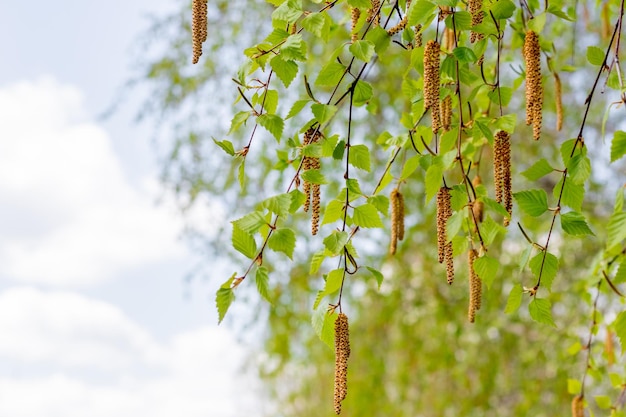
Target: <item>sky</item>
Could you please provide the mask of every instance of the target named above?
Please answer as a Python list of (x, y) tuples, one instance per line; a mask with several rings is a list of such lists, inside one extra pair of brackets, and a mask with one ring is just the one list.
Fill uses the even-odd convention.
[[(19, 2), (0, 0), (0, 249), (0, 417), (41, 417), (104, 416), (126, 417), (197, 416), (228, 417), (242, 415), (241, 367), (247, 352), (229, 329), (218, 325), (210, 286), (184, 280), (200, 256), (191, 252), (182, 238), (183, 220), (158, 183), (159, 169), (148, 126), (132, 123), (137, 109), (127, 104), (106, 120), (99, 117), (119, 96), (120, 89), (131, 75), (133, 43), (149, 23), (147, 16), (164, 14), (179, 2), (172, 0)], [(217, 221), (201, 210), (195, 221)]]

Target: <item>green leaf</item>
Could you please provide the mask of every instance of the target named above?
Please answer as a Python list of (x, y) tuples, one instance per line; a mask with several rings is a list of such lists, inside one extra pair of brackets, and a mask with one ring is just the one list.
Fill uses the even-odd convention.
[(368, 203), (354, 208), (353, 219), (354, 223), (358, 226), (366, 228), (374, 228), (383, 227), (383, 225), (378, 212), (374, 206)]
[(554, 169), (548, 162), (545, 158), (542, 158), (536, 162), (530, 167), (521, 174), (531, 181), (535, 181), (550, 173), (554, 171)]
[(347, 0), (348, 5), (352, 7), (359, 8), (370, 8), (371, 4), (370, 0)]
[(280, 80), (281, 80), (285, 87), (288, 87), (295, 78), (298, 72), (298, 67), (297, 63), (291, 60), (285, 60), (282, 54), (277, 55), (270, 61), (270, 65)]
[(291, 260), (292, 259), (294, 248), (295, 250), (296, 237), (294, 231), (288, 228), (284, 228), (280, 229), (276, 229), (271, 235), (268, 241), (268, 247), (273, 250), (277, 252), (281, 252), (288, 256)]
[(228, 140), (218, 141), (214, 138), (213, 139), (213, 140), (221, 149), (225, 151), (228, 155), (233, 156), (235, 155), (233, 144), (229, 141)]
[(490, 246), (493, 242), (498, 233), (504, 233), (506, 229), (501, 225), (495, 222), (491, 217), (492, 216), (487, 216), (486, 218), (480, 226), (481, 232), (485, 245)]
[(293, 214), (298, 211), (298, 209), (302, 206), (305, 201), (306, 198), (303, 192), (302, 192), (297, 189), (293, 189), (289, 194), (291, 197), (291, 201), (289, 209), (289, 213)]
[(377, 210), (382, 214), (387, 215), (387, 214), (389, 210), (389, 198), (384, 195), (374, 195), (376, 196), (371, 196), (367, 199), (368, 203), (369, 203), (376, 207)]
[(498, 129), (503, 130), (510, 133), (514, 132), (517, 121), (517, 114), (510, 114), (496, 118), (495, 124), (495, 128)]
[(333, 151), (332, 155), (333, 159), (338, 160), (339, 160), (343, 159), (343, 155), (345, 151), (345, 146), (346, 144), (344, 140), (342, 139), (343, 140), (339, 141)]
[(582, 385), (580, 380), (574, 379), (568, 379), (567, 381), (568, 393), (572, 395), (575, 395), (580, 393)]
[(301, 21), (301, 25), (308, 31), (320, 38), (327, 39), (328, 33), (330, 29), (330, 23), (325, 17), (327, 13), (318, 13), (310, 13), (306, 18)]
[(349, 47), (350, 52), (358, 59), (365, 62), (369, 62), (372, 58), (375, 52), (375, 48), (373, 43), (367, 40), (357, 40), (356, 42), (352, 43)]
[(407, 26), (414, 26), (420, 24), (424, 24), (430, 18), (432, 18), (433, 13), (437, 6), (429, 1), (422, 0), (418, 0), (413, 2), (410, 6), (408, 13), (408, 19)]
[(332, 223), (338, 220), (343, 217), (344, 203), (343, 201), (335, 200), (331, 200), (326, 207), (324, 211), (324, 217), (323, 215), (322, 225)]
[(345, 66), (335, 61), (332, 61), (324, 67), (320, 71), (316, 80), (315, 84), (319, 86), (334, 86), (339, 83), (339, 82), (344, 75), (346, 68)]
[(309, 270), (310, 275), (314, 275), (317, 274), (322, 263), (326, 258), (325, 252), (324, 251), (320, 251), (313, 254), (311, 259), (310, 268), (310, 272)]
[(590, 64), (598, 66), (602, 65), (604, 62), (605, 54), (603, 50), (596, 46), (589, 46), (587, 49), (587, 60), (588, 60)]
[(528, 263), (532, 252), (533, 246), (529, 246), (525, 248), (520, 257), (519, 264), (518, 264), (520, 272), (521, 271), (523, 271)]
[(383, 274), (379, 271), (375, 269), (370, 267), (366, 267), (366, 268), (375, 278), (377, 282), (378, 288), (379, 291), (380, 289), (380, 288), (384, 279), (384, 278)]
[(268, 271), (266, 267), (261, 266), (256, 270), (255, 278), (257, 289), (262, 298), (271, 304), (273, 304), (269, 294), (269, 280)]
[(229, 131), (229, 135), (238, 130), (247, 120), (250, 116), (250, 111), (241, 111), (237, 113), (236, 113), (231, 121), (231, 126)]
[(235, 225), (241, 230), (247, 233), (252, 234), (259, 230), (259, 229), (267, 224), (265, 217), (262, 212), (258, 211), (254, 211), (232, 222)]
[(590, 176), (591, 172), (591, 164), (589, 158), (585, 155), (579, 153), (572, 157), (569, 161), (567, 167), (570, 180), (575, 184), (584, 184)]
[(313, 113), (315, 117), (320, 124), (324, 124), (332, 118), (337, 111), (337, 107), (333, 105), (329, 105), (318, 103), (314, 103), (311, 107)]
[(323, 343), (331, 349), (334, 349), (334, 325), (337, 315), (336, 313), (330, 313), (325, 306), (322, 305), (313, 312), (312, 319), (312, 325), (317, 335)]
[(370, 30), (366, 33), (365, 39), (371, 42), (375, 45), (375, 52), (380, 55), (386, 51), (389, 46), (391, 42), (391, 38), (388, 34), (387, 31), (380, 26), (370, 27)]
[(276, 108), (277, 110), (279, 96), (277, 91), (268, 89), (262, 94), (258, 97), (258, 101), (255, 103), (253, 99), (253, 104), (262, 104), (263, 108), (266, 113), (272, 114), (276, 113)]
[(345, 272), (343, 268), (339, 268), (329, 272), (329, 273), (326, 277), (325, 286), (322, 292), (326, 295), (330, 295), (338, 291), (342, 285), (344, 274)]
[(563, 19), (574, 22), (575, 21), (576, 21), (575, 17), (572, 17), (567, 14), (561, 10), (556, 5), (552, 5), (548, 7), (547, 12), (551, 13), (560, 18)]
[(615, 162), (626, 154), (626, 132), (622, 131), (616, 131), (613, 139), (611, 145), (611, 162)]
[(504, 310), (505, 314), (509, 314), (513, 313), (518, 310), (522, 302), (523, 290), (522, 286), (519, 284), (515, 284), (511, 290), (508, 297), (506, 306)]
[(462, 227), (463, 223), (466, 218), (466, 210), (456, 212), (448, 219), (446, 227), (447, 240), (449, 241), (458, 234)]
[(353, 95), (353, 104), (356, 106), (361, 106), (368, 103), (368, 101), (372, 98), (373, 94), (373, 90), (371, 84), (364, 81), (358, 80), (354, 86)]
[(301, 176), (302, 180), (308, 182), (312, 184), (327, 184), (328, 182), (324, 176), (325, 175), (321, 174), (319, 170), (315, 169), (316, 170), (307, 170), (302, 172)]
[(355, 167), (364, 170), (368, 172), (370, 171), (370, 155), (369, 148), (365, 145), (352, 145), (349, 149), (349, 163)]
[(626, 282), (626, 259), (623, 259), (620, 264), (613, 279), (613, 283), (617, 285)]
[(436, 194), (440, 188), (442, 184), (442, 179), (443, 169), (440, 164), (432, 164), (426, 172), (425, 179), (426, 201), (430, 201)]
[(403, 167), (400, 179), (403, 180), (407, 179), (417, 168), (419, 165), (420, 155), (415, 155), (408, 159), (407, 159)]
[(496, 200), (486, 197), (482, 197), (482, 200), (487, 207), (491, 210), (503, 216), (504, 217), (510, 217), (509, 213), (506, 210), (500, 203), (496, 202)]
[(302, 110), (310, 101), (311, 100), (305, 99), (303, 100), (299, 100), (295, 102), (294, 103), (285, 119), (288, 119), (293, 117), (299, 114)]
[(576, 236), (593, 235), (594, 234), (588, 225), (584, 216), (577, 212), (572, 211), (561, 215), (561, 226), (566, 233)]
[[(531, 259), (529, 263), (529, 266), (535, 277), (539, 278), (539, 274), (541, 270), (541, 266), (543, 261), (543, 270), (541, 273), (541, 285), (549, 290), (550, 290), (553, 282), (558, 270), (559, 262), (557, 257), (550, 253), (540, 252)], [(543, 260), (545, 254), (545, 263)]]
[(472, 18), (470, 13), (463, 10), (459, 10), (449, 16), (445, 21), (447, 27), (451, 29), (455, 29), (458, 31), (462, 31), (469, 30), (472, 26)]
[(611, 408), (612, 406), (612, 401), (610, 397), (605, 395), (595, 395), (594, 398), (599, 408), (607, 410)]
[(575, 153), (574, 147), (576, 144), (576, 150), (586, 155), (586, 148), (582, 147), (582, 142), (580, 142), (575, 139), (570, 139), (562, 143), (560, 148), (560, 152), (564, 166), (568, 166), (570, 159)]
[(347, 232), (342, 232), (335, 230), (328, 236), (323, 240), (325, 246), (332, 255), (338, 255), (343, 249), (348, 240), (349, 236)]
[(306, 61), (307, 57), (307, 49), (306, 44), (302, 38), (302, 34), (295, 34), (289, 36), (285, 41), (281, 47), (280, 52), (285, 60), (293, 60)]
[(284, 127), (284, 123), (283, 119), (279, 116), (275, 114), (270, 114), (266, 113), (261, 115), (257, 118), (258, 123), (272, 134), (279, 143), (280, 141)]
[(477, 58), (472, 49), (465, 47), (458, 47), (453, 50), (454, 57), (455, 56), (459, 62), (474, 62), (478, 59)]
[(352, 178), (346, 180), (346, 186), (350, 193), (358, 195), (363, 195), (362, 191), (361, 191), (359, 183), (357, 179)]
[(476, 272), (479, 277), (486, 285), (489, 289), (496, 276), (499, 269), (500, 265), (497, 259), (484, 255), (484, 256), (477, 258), (474, 263), (474, 267)]
[(289, 23), (293, 23), (297, 21), (303, 13), (301, 1), (295, 0), (288, 0), (281, 4), (272, 14), (272, 21), (276, 20), (283, 21)]
[(521, 191), (513, 194), (520, 208), (527, 214), (534, 217), (538, 217), (546, 211), (548, 210), (547, 197), (546, 192), (542, 189), (532, 189), (534, 190)]
[(611, 248), (616, 245), (621, 243), (626, 237), (626, 212), (618, 212), (611, 215), (607, 228), (608, 237), (607, 238), (607, 248)]
[(491, 12), (495, 19), (507, 19), (511, 17), (515, 11), (516, 7), (514, 3), (509, 0), (501, 0), (492, 3)]
[[(565, 184), (561, 198), (561, 206), (567, 206), (571, 208), (576, 211), (582, 211), (582, 204), (584, 197), (584, 186), (579, 184), (575, 184), (571, 181), (567, 180), (566, 179)], [(558, 199), (563, 182), (562, 178), (553, 189), (553, 195), (555, 199)]]
[(230, 279), (225, 282), (218, 290), (216, 294), (216, 305), (218, 312), (218, 324), (222, 322), (230, 306), (235, 299), (234, 291), (230, 286), (236, 274), (233, 274)]
[(288, 214), (291, 206), (292, 195), (286, 193), (282, 193), (268, 198), (261, 203), (262, 207), (266, 208), (276, 215), (283, 216)]
[(612, 325), (616, 334), (620, 341), (622, 347), (622, 351), (626, 350), (625, 345), (626, 347), (626, 311), (621, 311), (618, 315)]
[(235, 223), (233, 223), (232, 240), (233, 247), (238, 251), (248, 258), (253, 259), (257, 256), (257, 248), (256, 243), (253, 237), (250, 233), (246, 232), (238, 227)]
[(542, 324), (546, 324), (556, 328), (556, 325), (553, 320), (551, 310), (551, 304), (548, 299), (543, 299), (535, 297), (529, 304), (529, 312), (532, 319), (537, 322)]

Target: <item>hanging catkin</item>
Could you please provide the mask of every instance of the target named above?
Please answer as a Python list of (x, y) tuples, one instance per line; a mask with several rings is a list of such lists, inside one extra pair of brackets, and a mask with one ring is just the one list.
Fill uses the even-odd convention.
[(422, 25), (420, 24), (415, 26), (414, 25), (414, 30), (415, 36), (414, 34), (415, 46), (416, 48), (422, 47)]
[(380, 0), (371, 0), (371, 8), (367, 10), (367, 22), (372, 22), (373, 26), (378, 26), (380, 23), (380, 12), (381, 4)]
[(446, 262), (446, 272), (448, 284), (452, 284), (454, 278), (453, 251), (452, 242), (447, 240), (447, 220), (452, 216), (450, 190), (444, 186), (439, 189), (436, 199), (437, 207), (437, 231), (438, 259), (439, 263)]
[(207, 0), (193, 0), (192, 5), (192, 36), (193, 54), (192, 63), (196, 64), (202, 54), (202, 43), (206, 41), (207, 37), (207, 27), (208, 23), (207, 12), (208, 14)]
[(351, 10), (351, 33), (352, 31), (351, 39), (352, 44), (358, 40), (358, 33), (355, 32), (356, 27), (361, 14), (360, 8), (354, 7)]
[(390, 194), (391, 218), (391, 231), (390, 254), (395, 254), (396, 252), (398, 240), (403, 240), (404, 236), (404, 197), (396, 187)]
[[(468, 8), (471, 15), (472, 21), (472, 26), (475, 26), (481, 24), (483, 20), (482, 6), (483, 0), (469, 0), (468, 4)], [(473, 43), (482, 39), (485, 36), (481, 33), (479, 33), (472, 31), (470, 33), (470, 42)]]
[[(310, 209), (312, 213), (311, 226), (311, 231), (312, 235), (316, 235), (319, 229), (320, 213), (320, 207), (321, 203), (320, 198), (320, 184), (314, 184), (304, 180), (303, 187), (303, 191), (305, 195), (304, 211), (308, 212)], [(303, 172), (309, 170), (319, 170), (321, 167), (321, 163), (319, 158), (308, 156), (303, 156), (302, 168)], [(305, 132), (303, 142), (305, 146), (319, 141), (321, 137), (321, 134), (318, 129), (311, 127)]]
[(437, 133), (441, 125), (440, 116), (439, 94), (440, 90), (440, 46), (435, 40), (429, 40), (425, 46), (424, 55), (424, 107), (431, 110), (432, 126), (433, 133)]
[(339, 313), (335, 323), (335, 368), (334, 391), (334, 409), (336, 414), (341, 414), (341, 403), (345, 398), (347, 394), (347, 362), (350, 354), (349, 335), (349, 326), (347, 316), (343, 313)]
[(451, 128), (452, 112), (452, 99), (450, 95), (447, 95), (441, 102), (441, 121), (444, 132), (448, 132)]
[(392, 36), (398, 33), (403, 30), (406, 26), (408, 20), (408, 16), (406, 13), (403, 18), (398, 24), (387, 30), (388, 36)]
[(539, 140), (541, 133), (543, 98), (543, 90), (541, 76), (540, 48), (538, 35), (530, 29), (526, 34), (523, 51), (526, 67), (526, 125), (533, 124), (533, 136), (535, 140)]
[[(510, 134), (505, 131), (500, 131), (496, 133), (494, 141), (494, 182), (496, 198), (496, 202), (503, 204), (510, 216), (512, 213), (512, 195), (511, 172)], [(504, 225), (508, 226), (510, 220), (507, 216), (504, 220)]]
[[(482, 201), (478, 201), (474, 200), (472, 207), (473, 215), (477, 223), (483, 222), (484, 212), (484, 204)], [(476, 175), (472, 182), (474, 189), (479, 185), (483, 183), (482, 182), (480, 175)]]
[(556, 130), (559, 131), (562, 129), (563, 119), (563, 115), (562, 92), (562, 86), (560, 78), (558, 73), (554, 72), (555, 86), (555, 92), (556, 114)]
[(583, 397), (580, 395), (576, 395), (572, 400), (571, 406), (572, 410), (572, 417), (584, 417), (584, 408)]
[(482, 282), (476, 273), (474, 268), (474, 264), (476, 257), (476, 252), (474, 249), (470, 249), (468, 253), (469, 284), (469, 297), (468, 318), (469, 322), (474, 323), (476, 311), (480, 309), (482, 300)]

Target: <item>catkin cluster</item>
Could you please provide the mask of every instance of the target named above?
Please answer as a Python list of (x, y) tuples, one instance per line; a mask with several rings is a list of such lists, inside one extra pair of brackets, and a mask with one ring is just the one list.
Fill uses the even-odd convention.
[(405, 28), (408, 21), (408, 14), (406, 14), (403, 18), (398, 24), (387, 30), (388, 36), (392, 36), (398, 33), (404, 29)]
[(207, 37), (207, 27), (208, 23), (207, 12), (208, 14), (207, 0), (193, 0), (192, 7), (192, 34), (193, 54), (192, 63), (196, 64), (202, 54), (202, 43), (206, 41)]
[(526, 125), (533, 124), (533, 136), (536, 141), (540, 138), (542, 120), (543, 90), (541, 76), (540, 48), (538, 35), (530, 29), (526, 34), (523, 51), (526, 68)]
[(424, 55), (424, 103), (425, 109), (431, 109), (432, 125), (432, 131), (436, 134), (441, 126), (439, 98), (440, 88), (440, 46), (435, 40), (429, 40), (425, 46)]
[(584, 417), (584, 406), (583, 399), (582, 395), (576, 395), (572, 400), (572, 405), (571, 403), (572, 411), (572, 417)]
[[(494, 144), (494, 181), (496, 201), (503, 204), (510, 216), (512, 212), (512, 196), (511, 171), (510, 133), (504, 131), (500, 131), (495, 135)], [(509, 218), (505, 218), (504, 225), (508, 226), (509, 222)]]
[(563, 119), (563, 115), (562, 92), (562, 86), (560, 78), (558, 73), (554, 72), (555, 86), (555, 92), (556, 114), (556, 130), (559, 131), (562, 129)]
[(347, 364), (350, 353), (349, 334), (349, 326), (347, 316), (343, 313), (339, 313), (335, 323), (335, 368), (334, 391), (334, 407), (336, 415), (341, 413), (341, 403), (345, 398), (347, 394)]
[[(316, 235), (319, 229), (320, 213), (320, 184), (312, 184), (305, 180), (303, 186), (305, 197), (304, 211), (308, 212), (310, 209), (312, 213), (311, 226), (311, 231), (312, 235)], [(304, 156), (302, 164), (303, 171), (312, 170), (319, 170), (321, 166), (320, 158)], [(318, 129), (310, 128), (305, 132), (304, 139), (304, 145), (307, 145), (318, 142), (321, 138), (321, 134)]]
[(476, 311), (480, 309), (482, 302), (482, 282), (476, 273), (474, 267), (474, 263), (477, 255), (475, 249), (470, 249), (468, 253), (469, 282), (469, 298), (468, 319), (472, 324), (475, 320)]
[(358, 40), (358, 33), (354, 32), (357, 25), (359, 19), (361, 15), (361, 12), (359, 8), (355, 7), (354, 7), (352, 8), (351, 9), (351, 33), (352, 31), (351, 39), (352, 44)]
[(452, 99), (450, 95), (447, 95), (441, 102), (441, 119), (442, 127), (445, 132), (449, 131), (451, 127), (452, 113)]
[[(481, 24), (483, 20), (482, 6), (483, 0), (469, 0), (468, 4), (468, 8), (471, 15), (472, 21), (472, 26), (475, 26)], [(482, 39), (485, 36), (481, 33), (479, 33), (472, 31), (470, 33), (470, 42), (473, 43)]]
[(380, 23), (380, 12), (381, 4), (380, 0), (371, 0), (371, 8), (367, 10), (367, 22), (372, 22), (373, 26), (378, 26)]
[[(481, 201), (474, 201), (472, 205), (473, 216), (475, 220), (479, 223), (483, 221), (484, 215), (484, 203)], [(480, 175), (476, 175), (472, 181), (472, 184), (474, 188), (482, 184), (482, 180)]]
[(391, 231), (390, 254), (395, 254), (396, 252), (398, 240), (403, 240), (404, 236), (404, 217), (405, 213), (404, 198), (398, 188), (395, 188), (390, 195), (391, 217)]
[(439, 189), (436, 199), (437, 207), (437, 231), (438, 259), (439, 263), (446, 262), (446, 272), (448, 285), (453, 283), (454, 278), (453, 249), (452, 242), (447, 240), (447, 220), (452, 216), (450, 190), (444, 186)]

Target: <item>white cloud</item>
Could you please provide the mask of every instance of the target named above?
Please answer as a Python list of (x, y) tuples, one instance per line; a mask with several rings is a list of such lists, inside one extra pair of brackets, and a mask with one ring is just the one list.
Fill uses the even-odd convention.
[[(10, 417), (145, 417), (194, 417), (198, 416), (227, 417), (236, 415), (239, 405), (238, 395), (250, 396), (250, 385), (237, 376), (244, 352), (224, 328), (203, 327), (180, 333), (163, 342), (156, 341), (149, 333), (114, 306), (70, 292), (45, 292), (31, 288), (12, 288), (0, 294), (0, 335), (0, 363), (7, 361), (10, 365), (0, 368), (9, 370), (4, 374), (0, 370), (0, 415)], [(88, 376), (95, 371), (101, 379)]]
[(175, 240), (182, 224), (176, 215), (154, 205), (154, 192), (147, 189), (136, 189), (129, 185), (105, 131), (96, 124), (86, 119), (81, 109), (83, 105), (81, 94), (75, 88), (59, 84), (49, 79), (43, 79), (36, 82), (24, 82), (0, 89), (0, 218), (0, 227), (3, 231), (0, 241), (0, 277), (17, 281), (66, 286), (86, 286), (113, 279), (120, 271), (157, 260), (179, 259), (185, 252), (182, 245)]

